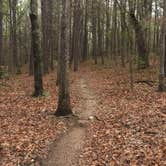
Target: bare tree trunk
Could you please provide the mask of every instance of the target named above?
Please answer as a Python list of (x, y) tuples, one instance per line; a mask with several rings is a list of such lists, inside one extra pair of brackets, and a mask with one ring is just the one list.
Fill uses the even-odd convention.
[(3, 50), (3, 17), (2, 4), (2, 0), (0, 0), (0, 66), (4, 64), (4, 60), (3, 53), (2, 48)]
[(114, 0), (113, 3), (113, 8), (112, 21), (113, 19), (112, 28), (112, 46), (113, 60), (114, 58), (116, 65), (117, 63), (117, 45), (118, 47), (117, 42), (117, 33), (118, 29), (117, 24), (117, 4), (116, 0)]
[(34, 74), (34, 63), (33, 56), (34, 58), (33, 53), (33, 49), (31, 45), (31, 49), (29, 59), (29, 74), (30, 76)]
[(16, 71), (16, 73), (20, 73), (21, 72), (19, 60), (18, 55), (18, 51), (17, 44), (18, 46), (17, 35), (17, 18), (16, 14), (17, 2), (18, 4), (17, 0), (12, 0), (12, 11), (13, 27), (12, 41), (13, 51), (13, 56), (14, 68)]
[[(60, 75), (60, 61), (61, 47), (61, 19), (62, 17), (60, 13), (59, 12), (58, 19), (58, 27), (59, 31), (58, 38), (58, 48), (57, 63), (57, 74), (56, 85), (58, 86), (59, 85)], [(60, 5), (60, 4), (61, 3), (57, 4)]]
[(34, 65), (34, 88), (35, 86), (34, 96), (37, 97), (43, 95), (43, 83), (42, 79), (41, 62), (41, 51), (40, 34), (39, 28), (38, 15), (38, 1), (34, 0), (31, 0), (30, 5), (30, 10), (31, 28), (31, 34), (32, 36), (31, 41), (32, 45), (31, 43), (33, 53)]
[(52, 71), (53, 71), (54, 67), (54, 47), (53, 34), (54, 36), (53, 29), (53, 0), (49, 0), (48, 2), (48, 6), (49, 18), (48, 17), (49, 22), (47, 26), (48, 26), (48, 30), (49, 34), (48, 33), (49, 40), (48, 38), (49, 42), (48, 41), (49, 48), (49, 53), (50, 59), (49, 64)]
[(48, 40), (49, 36), (48, 31), (48, 18), (49, 20), (48, 15), (49, 11), (48, 10), (48, 0), (41, 0), (41, 5), (42, 19), (41, 17), (42, 25), (42, 47), (43, 63), (43, 70), (44, 74), (48, 74), (49, 72), (49, 47)]
[(59, 67), (59, 91), (58, 98), (59, 96), (58, 102), (58, 106), (57, 110), (55, 114), (57, 116), (64, 116), (72, 113), (70, 102), (69, 83), (69, 23), (70, 1), (68, 0), (62, 0), (62, 8), (61, 27), (61, 31), (60, 48)]
[(98, 54), (101, 58), (101, 61), (103, 65), (104, 63), (103, 48), (102, 47), (103, 43), (102, 38), (103, 40), (102, 34), (103, 28), (102, 30), (101, 21), (101, 1), (99, 0), (98, 3), (98, 10), (97, 14), (98, 22)]
[(106, 55), (107, 57), (110, 53), (110, 14), (109, 16), (110, 12), (109, 11), (110, 7), (109, 9), (110, 2), (109, 4), (110, 0), (106, 0), (106, 29), (105, 44), (105, 49)]
[(81, 34), (81, 1), (79, 0), (75, 0), (74, 3), (74, 13), (73, 28), (73, 49), (74, 65), (74, 71), (77, 71), (78, 69), (79, 62), (80, 56), (80, 45), (79, 45)]
[(158, 90), (161, 92), (165, 91), (165, 82), (164, 84), (165, 73), (164, 69), (165, 65), (164, 63), (166, 55), (166, 33), (164, 33), (163, 38), (163, 52), (160, 57), (160, 70), (159, 79), (159, 83)]
[(92, 55), (95, 61), (95, 64), (97, 64), (97, 55), (96, 51), (97, 47), (97, 41), (96, 43), (97, 39), (97, 35), (96, 37), (97, 29), (96, 31), (97, 22), (97, 18), (96, 20), (97, 16), (96, 9), (97, 11), (96, 6), (97, 8), (96, 4), (97, 6), (96, 0), (92, 0), (92, 46), (93, 44), (92, 48), (93, 46), (92, 51)]
[(90, 1), (86, 0), (85, 3), (85, 17), (84, 26), (84, 30), (83, 45), (83, 61), (86, 61), (88, 56), (88, 2)]
[[(13, 47), (13, 43), (12, 38), (13, 34), (13, 30), (12, 15), (12, 4), (11, 0), (8, 0), (9, 6), (9, 14), (10, 20), (9, 18), (10, 22), (9, 20), (10, 29), (10, 33), (9, 46), (10, 44), (12, 48)], [(13, 62), (13, 58), (12, 51), (10, 48), (9, 53), (9, 60), (8, 58), (9, 62), (8, 64), (9, 68), (9, 71), (12, 72), (13, 72), (14, 65)]]
[(160, 58), (160, 68), (159, 83), (158, 90), (161, 92), (165, 91), (165, 87), (166, 89), (164, 81), (165, 75), (165, 67), (166, 51), (166, 1), (164, 1), (164, 6), (163, 4), (164, 8), (163, 17), (162, 32), (162, 52)]
[[(125, 29), (126, 29), (125, 25), (126, 19), (125, 10), (121, 10), (121, 50), (120, 48), (121, 52), (121, 57), (122, 67), (125, 67), (125, 56), (126, 52), (125, 49), (125, 45), (126, 41), (125, 43), (126, 36), (126, 32)], [(124, 8), (122, 9), (126, 9), (126, 0), (121, 0), (121, 6)]]
[(144, 33), (145, 35), (143, 28), (141, 24), (138, 20), (135, 15), (135, 11), (134, 7), (135, 5), (133, 1), (129, 0), (129, 15), (131, 23), (135, 31), (136, 39), (137, 48), (139, 57), (139, 63), (138, 61), (139, 65), (139, 69), (144, 69), (148, 67), (149, 67), (148, 50), (146, 44), (146, 39)]

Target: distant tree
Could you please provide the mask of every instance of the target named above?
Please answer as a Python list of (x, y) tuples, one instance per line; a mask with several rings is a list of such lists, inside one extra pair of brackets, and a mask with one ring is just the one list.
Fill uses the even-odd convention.
[(110, 0), (105, 0), (106, 2), (106, 29), (105, 44), (105, 51), (107, 58), (109, 56), (110, 52), (110, 9), (109, 4), (110, 6)]
[(92, 10), (91, 8), (92, 12), (92, 55), (95, 61), (95, 64), (97, 64), (97, 50), (96, 52), (97, 48), (97, 4), (96, 0), (92, 0)]
[(59, 65), (59, 77), (58, 81), (59, 87), (59, 91), (58, 98), (59, 96), (58, 102), (58, 106), (57, 110), (55, 114), (57, 116), (63, 116), (67, 115), (72, 114), (72, 111), (70, 103), (69, 83), (69, 17), (70, 1), (68, 0), (62, 0), (62, 8), (61, 25), (61, 29), (60, 46)]
[(34, 81), (35, 81), (34, 85), (35, 89), (34, 94), (35, 97), (41, 96), (43, 93), (43, 83), (42, 79), (41, 62), (41, 52), (40, 35), (38, 17), (38, 1), (36, 0), (31, 0), (30, 5), (30, 11), (31, 29), (31, 44), (33, 56), (34, 64)]
[(41, 14), (42, 18), (41, 16), (42, 26), (42, 49), (43, 65), (43, 70), (44, 74), (48, 74), (49, 72), (49, 46), (48, 35), (49, 37), (48, 30), (49, 27), (48, 22), (48, 0), (41, 0), (41, 12), (42, 16)]
[(103, 46), (103, 41), (104, 43), (103, 38), (104, 34), (103, 36), (104, 28), (104, 24), (103, 20), (104, 21), (102, 8), (104, 5), (103, 6), (103, 2), (102, 0), (98, 0), (97, 7), (97, 24), (98, 22), (97, 28), (98, 32), (97, 30), (98, 42), (98, 54), (101, 58), (102, 65), (103, 63), (104, 65), (104, 61)]
[(112, 19), (112, 36), (111, 34), (112, 38), (112, 42), (111, 40), (112, 44), (111, 42), (112, 47), (111, 49), (113, 56), (112, 54), (113, 59), (117, 65), (117, 59), (118, 51), (117, 53), (118, 47), (118, 41), (117, 43), (118, 39), (118, 34), (117, 36), (118, 32), (118, 24), (117, 9), (117, 1), (115, 0), (113, 0)]
[(54, 0), (49, 0), (48, 3), (48, 44), (49, 50), (48, 48), (49, 60), (49, 65), (52, 71), (54, 68), (54, 24), (53, 26), (54, 20), (54, 16), (53, 18), (54, 14)]
[(79, 0), (74, 0), (74, 11), (73, 26), (73, 49), (71, 50), (73, 50), (72, 54), (73, 52), (74, 67), (74, 71), (77, 71), (78, 69), (79, 64), (80, 52), (80, 46), (81, 48), (80, 44), (81, 30), (81, 1)]
[(18, 53), (18, 43), (17, 28), (17, 9), (18, 1), (16, 0), (9, 0), (10, 14), (10, 33), (11, 37), (12, 51), (12, 52), (13, 68), (15, 73), (19, 73), (21, 72), (19, 60)]
[[(139, 69), (144, 69), (148, 67), (149, 66), (149, 62), (148, 55), (149, 54), (147, 46), (145, 32), (142, 24), (141, 21), (139, 21), (135, 14), (135, 7), (136, 1), (131, 0), (127, 1), (129, 2), (129, 13), (130, 21), (133, 27), (134, 28), (137, 47), (139, 59), (138, 65)], [(143, 6), (142, 7), (143, 9)]]
[(88, 57), (88, 6), (89, 0), (86, 0), (85, 3), (85, 11), (84, 22), (84, 26), (83, 41), (83, 52), (82, 54), (83, 58), (82, 56), (83, 61), (86, 61)]
[(126, 52), (125, 48), (126, 44), (125, 46), (126, 42), (125, 40), (126, 38), (126, 24), (125, 26), (126, 22), (126, 11), (125, 13), (126, 5), (126, 0), (121, 0), (120, 3), (123, 9), (123, 10), (120, 11), (121, 15), (120, 14), (121, 20), (121, 58), (122, 66), (125, 67), (125, 57), (126, 53), (125, 50)]

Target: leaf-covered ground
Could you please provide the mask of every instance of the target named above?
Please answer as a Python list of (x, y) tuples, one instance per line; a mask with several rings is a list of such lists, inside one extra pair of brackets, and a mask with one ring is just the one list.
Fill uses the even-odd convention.
[[(35, 160), (38, 160), (38, 157), (42, 157), (42, 158), (47, 156), (47, 148), (51, 143), (53, 141), (57, 139), (59, 135), (67, 130), (67, 127), (63, 120), (59, 120), (52, 114), (55, 112), (57, 105), (57, 99), (56, 76), (55, 72), (45, 77), (44, 76), (44, 81), (45, 97), (37, 98), (32, 98), (31, 95), (33, 91), (33, 77), (29, 77), (26, 73), (22, 75), (13, 77), (8, 80), (1, 80), (0, 85), (0, 166), (13, 166), (24, 165), (29, 164)], [(77, 103), (77, 94), (73, 94), (72, 90), (72, 107)], [(73, 84), (76, 76), (72, 75), (71, 84)]]
[[(98, 99), (98, 112), (97, 116), (99, 120), (92, 124), (88, 134), (85, 147), (80, 159), (80, 166), (106, 166), (104, 165), (112, 166), (139, 166), (143, 165), (150, 166), (162, 166), (166, 165), (166, 94), (156, 92), (157, 84), (153, 84), (152, 87), (146, 84), (134, 84), (134, 90), (130, 91), (129, 79), (129, 75), (127, 71), (123, 69), (115, 71), (111, 69), (94, 68), (94, 66), (90, 72), (88, 72), (89, 81), (89, 85), (93, 90), (95, 92)], [(135, 80), (157, 80), (155, 72), (151, 68), (150, 70), (137, 72), (134, 75)]]
[[(166, 165), (166, 93), (160, 93), (156, 92), (157, 86), (157, 82), (150, 86), (144, 83), (135, 83), (133, 92), (130, 90), (128, 70), (120, 69), (116, 70), (100, 67), (87, 67), (87, 65), (83, 65), (80, 71), (76, 74), (72, 74), (71, 81), (71, 98), (73, 108), (81, 101), (76, 83), (79, 77), (84, 77), (89, 87), (95, 94), (97, 102), (97, 119), (90, 126), (87, 132), (87, 136), (85, 142), (85, 146), (79, 160), (80, 166), (130, 166), (139, 165), (151, 166), (155, 165), (162, 166)], [(4, 82), (0, 81), (0, 166), (15, 166), (28, 164), (39, 157), (46, 157), (48, 153), (47, 147), (64, 132), (67, 131), (67, 126), (64, 120), (57, 119), (52, 115), (55, 111), (57, 106), (57, 89), (55, 85), (56, 79), (56, 72), (44, 77), (44, 86), (46, 90), (46, 97), (38, 98), (33, 98), (30, 96), (33, 91), (33, 78), (25, 74), (11, 78)], [(134, 80), (140, 80), (144, 79), (148, 80), (157, 81), (157, 74), (151, 69), (147, 71), (134, 72)]]

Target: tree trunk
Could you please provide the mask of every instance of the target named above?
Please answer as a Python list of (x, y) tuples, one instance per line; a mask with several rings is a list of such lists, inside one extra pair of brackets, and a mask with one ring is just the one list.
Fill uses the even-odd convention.
[[(121, 56), (122, 67), (125, 67), (125, 57), (126, 53), (125, 49), (125, 45), (126, 41), (125, 43), (126, 35), (125, 27), (126, 29), (125, 25), (126, 19), (125, 10), (121, 10), (121, 54), (120, 52)], [(121, 6), (124, 8), (122, 9), (126, 9), (126, 0), (121, 0)]]
[(48, 12), (49, 14), (48, 9), (48, 0), (41, 0), (41, 9), (42, 15), (41, 19), (42, 23), (42, 47), (43, 63), (43, 70), (44, 74), (48, 74), (49, 72), (49, 49), (48, 36), (49, 38), (48, 29)]
[(130, 0), (129, 3), (129, 14), (130, 20), (135, 32), (136, 41), (139, 58), (138, 67), (140, 69), (144, 69), (148, 67), (149, 67), (148, 50), (146, 45), (146, 41), (145, 34), (143, 28), (143, 27), (136, 17), (135, 15), (135, 11), (134, 7), (135, 8), (132, 1)]
[[(58, 38), (58, 48), (57, 63), (57, 74), (56, 85), (58, 86), (59, 85), (60, 75), (60, 61), (61, 47), (61, 19), (62, 17), (60, 13), (59, 12), (58, 19), (58, 27), (59, 31)], [(58, 5), (60, 5), (59, 3)]]
[(61, 25), (61, 29), (60, 48), (59, 67), (59, 91), (58, 98), (59, 96), (58, 102), (58, 106), (57, 110), (55, 114), (57, 116), (65, 116), (72, 113), (70, 102), (69, 85), (69, 17), (70, 1), (68, 0), (62, 0), (62, 8)]
[(38, 1), (34, 0), (31, 0), (30, 5), (30, 10), (31, 28), (31, 34), (32, 36), (31, 41), (31, 45), (33, 54), (34, 64), (34, 89), (35, 87), (34, 96), (37, 97), (43, 95), (43, 83), (42, 79), (41, 62), (41, 54), (40, 33), (39, 29), (38, 14)]
[(53, 35), (54, 37), (53, 28), (53, 0), (49, 0), (48, 3), (49, 19), (48, 17), (49, 23), (47, 26), (48, 26), (48, 30), (49, 34), (48, 35), (49, 39), (47, 40), (49, 40), (48, 44), (49, 46), (49, 50), (50, 62), (49, 62), (51, 70), (53, 71), (54, 67), (54, 44)]
[(164, 63), (166, 55), (166, 33), (164, 33), (163, 38), (163, 42), (162, 46), (163, 44), (163, 49), (162, 53), (160, 57), (160, 70), (159, 79), (159, 83), (158, 90), (161, 92), (165, 91), (165, 84), (164, 80), (165, 76), (165, 70), (164, 72), (165, 64)]
[(164, 6), (163, 10), (164, 8), (163, 12), (164, 10), (163, 14), (163, 18), (162, 22), (163, 20), (162, 27), (162, 52), (160, 58), (160, 68), (159, 83), (158, 90), (161, 92), (165, 91), (166, 89), (164, 81), (165, 75), (165, 69), (166, 65), (165, 67), (166, 52), (166, 1), (164, 1), (164, 5), (162, 6)]
[(30, 76), (34, 74), (34, 63), (33, 56), (34, 58), (33, 53), (33, 49), (31, 45), (31, 49), (29, 59), (29, 74)]
[(112, 42), (111, 40), (112, 44), (112, 49), (113, 59), (117, 65), (117, 46), (118, 48), (117, 35), (118, 30), (117, 23), (117, 4), (116, 0), (114, 0), (113, 2), (113, 6), (112, 21), (113, 19), (112, 28)]
[(93, 46), (92, 51), (92, 55), (95, 61), (95, 64), (97, 64), (97, 55), (96, 51), (97, 47), (97, 41), (96, 43), (97, 39), (97, 35), (96, 37), (97, 29), (96, 31), (97, 27), (96, 29), (97, 24), (97, 20), (96, 19), (97, 16), (96, 9), (97, 11), (96, 6), (96, 0), (92, 0), (92, 46), (93, 44), (92, 48)]
[(13, 32), (12, 36), (12, 40), (13, 52), (12, 51), (13, 55), (14, 68), (16, 72), (17, 73), (19, 74), (21, 72), (19, 60), (18, 55), (18, 51), (17, 44), (18, 46), (17, 35), (17, 19), (16, 12), (17, 4), (17, 0), (12, 0), (12, 13), (13, 25), (12, 29), (13, 28), (12, 32)]
[(103, 40), (102, 36), (102, 32), (103, 30), (101, 26), (101, 3), (102, 2), (98, 1), (98, 11), (97, 15), (98, 21), (98, 54), (101, 58), (102, 66), (104, 63), (103, 48), (102, 47), (103, 43), (102, 38)]
[(109, 0), (106, 0), (106, 29), (105, 44), (105, 49), (106, 55), (107, 57), (110, 53), (110, 15), (109, 8), (110, 10), (109, 6), (110, 2), (109, 4)]
[(2, 0), (0, 0), (0, 66), (5, 64), (4, 63), (3, 50), (2, 51), (3, 48), (3, 17), (2, 4)]
[(86, 0), (85, 3), (85, 14), (84, 27), (83, 42), (83, 54), (82, 52), (83, 56), (83, 61), (86, 61), (88, 57), (88, 2), (90, 1)]
[(75, 0), (74, 3), (74, 13), (73, 28), (73, 50), (74, 66), (74, 71), (77, 71), (78, 69), (79, 62), (80, 56), (80, 47), (79, 43), (80, 45), (81, 29), (81, 5), (80, 7), (81, 3), (80, 5), (81, 1), (79, 0)]

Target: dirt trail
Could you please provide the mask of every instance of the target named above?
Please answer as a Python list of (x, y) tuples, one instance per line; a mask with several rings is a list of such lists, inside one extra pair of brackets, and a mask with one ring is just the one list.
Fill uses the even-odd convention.
[(51, 151), (47, 161), (42, 165), (46, 166), (78, 166), (78, 159), (79, 155), (82, 150), (86, 133), (86, 125), (84, 126), (78, 124), (82, 124), (87, 123), (87, 121), (90, 116), (94, 116), (96, 109), (96, 99), (94, 95), (88, 87), (85, 80), (84, 79), (80, 79), (77, 84), (79, 92), (78, 93), (80, 94), (81, 98), (80, 105), (78, 106), (79, 112), (78, 109), (80, 119), (79, 123), (78, 123), (72, 127), (71, 127), (70, 131), (59, 140), (53, 148), (52, 146), (52, 151)]

